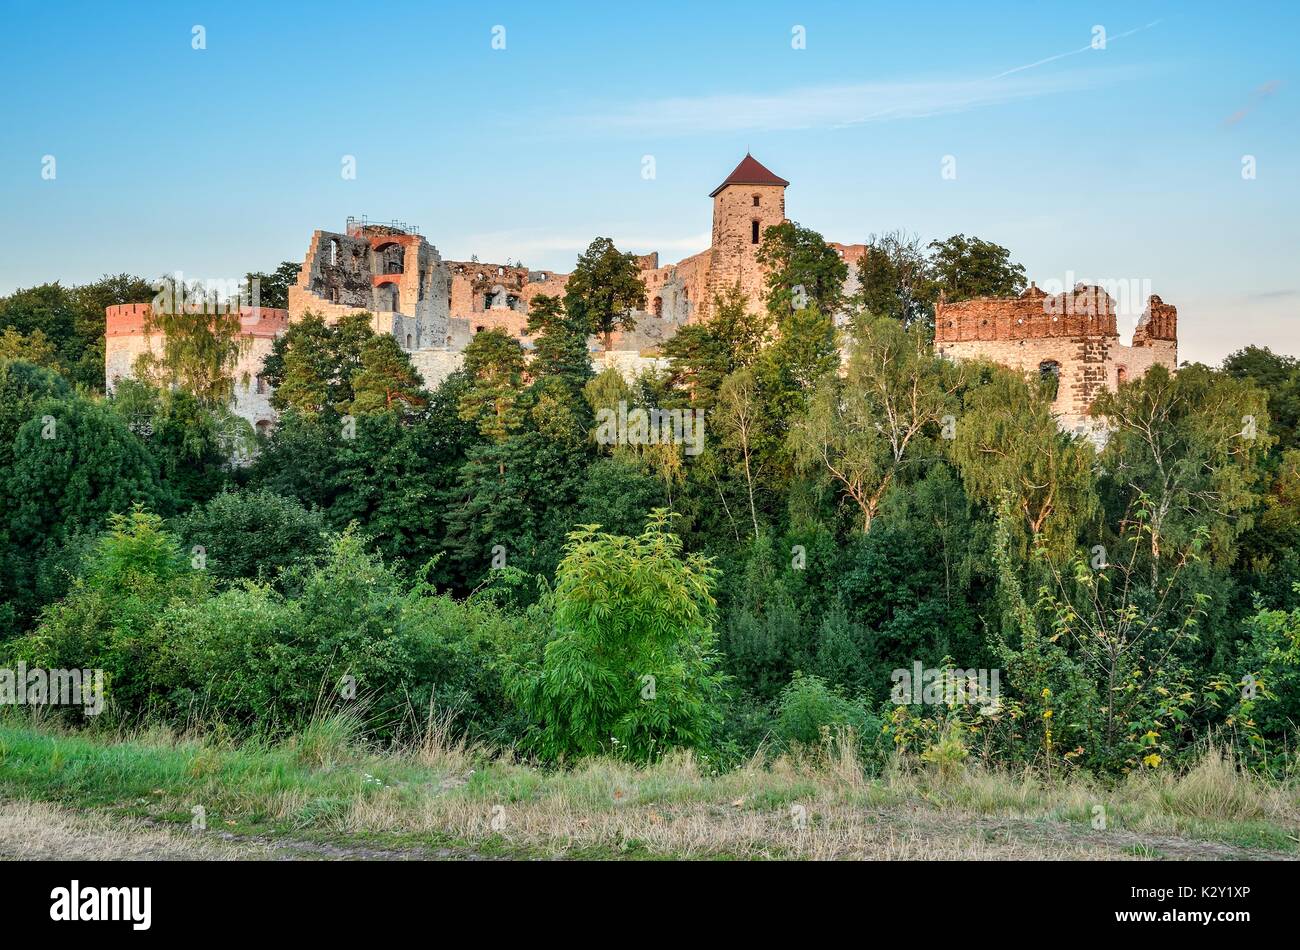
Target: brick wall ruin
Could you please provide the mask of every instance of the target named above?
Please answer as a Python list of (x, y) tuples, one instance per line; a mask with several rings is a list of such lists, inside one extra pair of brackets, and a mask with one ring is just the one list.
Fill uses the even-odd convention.
[[(243, 348), (234, 370), (234, 400), (233, 411), (261, 431), (274, 424), (276, 415), (269, 402), (271, 387), (259, 379), (263, 363), (271, 351), (273, 340), (288, 328), (289, 311), (284, 309), (243, 307), (240, 312)], [(105, 382), (107, 391), (112, 392), (120, 380), (133, 378), (136, 360), (145, 353), (161, 355), (161, 336), (147, 330), (151, 309), (149, 304), (127, 304), (106, 307)]]
[(1114, 391), (1122, 381), (1139, 378), (1154, 364), (1177, 368), (1177, 310), (1153, 294), (1135, 331), (1131, 345), (1122, 345), (1116, 328), (1115, 302), (1101, 287), (1079, 284), (1071, 291), (1051, 296), (1033, 285), (1016, 298), (981, 298), (953, 303), (940, 302), (936, 308), (935, 348), (940, 354), (957, 359), (984, 358), (1030, 375), (1053, 374), (1058, 380), (1053, 410), (1067, 427), (1087, 426), (1090, 407), (1102, 390)]
[(406, 350), (446, 345), (449, 319), (450, 273), (435, 248), (419, 235), (391, 225), (349, 224), (346, 233), (315, 231), (296, 284), (289, 288), (289, 312), (293, 321), (311, 311), (331, 322), (349, 313), (371, 312), (375, 331), (393, 334)]
[[(249, 335), (255, 346), (240, 367), (255, 377), (270, 340), (290, 322), (314, 311), (331, 322), (348, 313), (370, 312), (375, 331), (396, 336), (429, 386), (434, 386), (462, 364), (462, 352), (476, 333), (501, 328), (530, 350), (534, 342), (526, 327), (530, 304), (540, 293), (563, 298), (569, 275), (511, 264), (445, 260), (415, 228), (350, 219), (344, 232), (314, 231), (296, 285), (290, 288), (288, 312), (263, 310), (267, 324)], [(1053, 297), (1032, 286), (1018, 298), (940, 302), (936, 310), (936, 350), (954, 358), (984, 357), (1028, 373), (1050, 372), (1059, 378), (1054, 409), (1068, 426), (1084, 419), (1097, 393), (1139, 376), (1155, 363), (1176, 367), (1177, 310), (1153, 295), (1128, 347), (1118, 341), (1114, 301), (1100, 288), (1082, 285)], [(748, 155), (712, 193), (712, 246), (674, 264), (661, 264), (656, 251), (636, 258), (648, 294), (645, 309), (636, 314), (636, 328), (614, 334), (610, 353), (603, 353), (597, 337), (588, 342), (596, 367), (614, 366), (627, 375), (662, 365), (662, 346), (681, 326), (707, 318), (714, 299), (738, 284), (752, 312), (763, 310), (764, 274), (756, 259), (765, 230), (785, 220), (785, 182)], [(105, 377), (109, 385), (130, 373), (134, 360), (149, 344), (142, 331), (142, 314), (129, 308), (110, 308)], [(829, 244), (849, 266), (846, 295), (858, 291), (857, 267), (868, 252), (866, 244)], [(263, 422), (271, 414), (265, 393), (240, 392), (236, 410), (254, 422)]]

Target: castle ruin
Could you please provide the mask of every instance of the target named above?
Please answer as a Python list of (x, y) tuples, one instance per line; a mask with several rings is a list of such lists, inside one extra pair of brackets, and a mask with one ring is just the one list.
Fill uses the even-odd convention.
[(934, 346), (941, 355), (958, 359), (983, 358), (1037, 377), (1051, 377), (1056, 393), (1052, 408), (1064, 427), (1075, 430), (1093, 428), (1088, 415), (1093, 401), (1104, 389), (1113, 391), (1124, 381), (1141, 377), (1151, 365), (1160, 364), (1172, 370), (1177, 366), (1177, 310), (1152, 294), (1134, 332), (1131, 345), (1120, 343), (1114, 301), (1102, 287), (1080, 284), (1070, 291), (1051, 296), (1033, 284), (1019, 296), (1010, 298), (980, 298), (952, 303), (940, 301), (936, 307)]
[[(375, 331), (394, 335), (431, 389), (462, 365), (464, 349), (475, 334), (497, 328), (518, 339), (526, 351), (534, 345), (526, 327), (531, 301), (541, 293), (562, 298), (569, 275), (517, 265), (445, 260), (417, 228), (400, 222), (376, 223), (349, 217), (343, 232), (314, 231), (295, 285), (289, 288), (287, 311), (256, 307), (240, 314), (248, 344), (236, 370), (235, 411), (264, 433), (275, 421), (260, 371), (274, 338), (310, 312), (332, 322), (350, 313), (370, 313)], [(1033, 285), (1018, 297), (938, 302), (934, 346), (942, 356), (961, 359), (983, 357), (1025, 373), (1054, 376), (1057, 389), (1053, 408), (1067, 428), (1087, 424), (1089, 406), (1101, 391), (1140, 376), (1155, 363), (1176, 367), (1176, 309), (1153, 295), (1128, 347), (1119, 342), (1113, 300), (1100, 288), (1080, 284), (1073, 291), (1051, 296)], [(614, 367), (627, 376), (665, 365), (660, 348), (682, 325), (706, 319), (715, 296), (738, 285), (751, 311), (763, 309), (764, 273), (757, 256), (765, 230), (785, 221), (785, 190), (789, 184), (748, 154), (710, 195), (713, 203), (711, 247), (678, 262), (661, 266), (657, 252), (639, 256), (639, 270), (648, 297), (633, 329), (614, 334), (608, 353), (594, 336), (588, 343), (595, 368)], [(131, 373), (136, 358), (154, 346), (147, 331), (148, 304), (107, 308), (106, 383), (109, 389)], [(829, 244), (849, 266), (848, 295), (858, 290), (857, 267), (868, 252), (867, 245)]]

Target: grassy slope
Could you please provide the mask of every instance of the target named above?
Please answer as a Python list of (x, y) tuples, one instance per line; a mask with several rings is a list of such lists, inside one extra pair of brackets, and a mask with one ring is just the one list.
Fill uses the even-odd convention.
[[(545, 771), (501, 757), (491, 758), (439, 740), (402, 753), (366, 752), (328, 722), (290, 743), (276, 746), (199, 741), (152, 730), (124, 738), (72, 733), (34, 726), (15, 717), (0, 721), (0, 794), (13, 809), (28, 799), (147, 827), (189, 831), (195, 805), (204, 808), (208, 837), (256, 843), (292, 841), (308, 858), (369, 856), (959, 858), (1153, 857), (1186, 858), (1295, 856), (1300, 849), (1300, 789), (1265, 785), (1212, 755), (1186, 777), (1141, 775), (1110, 789), (1082, 779), (1046, 785), (1035, 777), (974, 770), (944, 782), (924, 772), (898, 772), (866, 780), (853, 761), (784, 758), (719, 775), (702, 775), (690, 756), (677, 756), (645, 769), (607, 760), (593, 760), (568, 771)], [(1093, 828), (1097, 805), (1105, 809), (1106, 829)]]

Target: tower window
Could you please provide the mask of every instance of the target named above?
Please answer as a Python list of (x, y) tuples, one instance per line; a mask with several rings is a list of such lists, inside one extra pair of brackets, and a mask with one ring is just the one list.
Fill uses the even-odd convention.
[(759, 244), (759, 228), (760, 224), (758, 220), (756, 219), (751, 222), (751, 244)]
[(752, 203), (754, 207), (760, 207), (760, 195), (754, 194)]

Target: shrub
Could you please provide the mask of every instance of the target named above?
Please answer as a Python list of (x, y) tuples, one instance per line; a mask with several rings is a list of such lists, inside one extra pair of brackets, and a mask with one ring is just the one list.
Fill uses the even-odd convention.
[(557, 574), (553, 638), (546, 644), (540, 668), (517, 678), (511, 689), (536, 722), (529, 746), (548, 759), (607, 753), (634, 759), (650, 759), (674, 747), (704, 746), (719, 718), (717, 699), (722, 680), (714, 647), (712, 590), (716, 571), (707, 559), (697, 554), (682, 557), (680, 539), (667, 530), (669, 514), (657, 509), (637, 538), (596, 533), (590, 525), (573, 532)]
[[(827, 685), (821, 677), (797, 672), (780, 694), (774, 735), (786, 745), (798, 744), (809, 745), (821, 742), (824, 731), (851, 728), (861, 737), (872, 728), (872, 722), (866, 710)], [(873, 731), (879, 733), (878, 723)]]
[(221, 493), (175, 521), (175, 529), (186, 549), (200, 546), (204, 549), (206, 568), (215, 579), (222, 581), (241, 579), (274, 581), (282, 570), (299, 560), (316, 555), (324, 550), (325, 519), (319, 511), (306, 509), (297, 501), (263, 489)]

